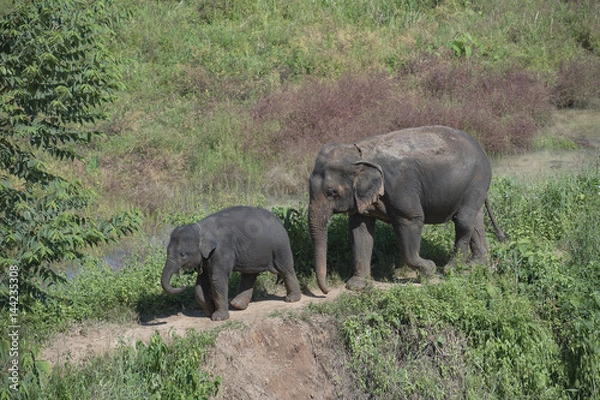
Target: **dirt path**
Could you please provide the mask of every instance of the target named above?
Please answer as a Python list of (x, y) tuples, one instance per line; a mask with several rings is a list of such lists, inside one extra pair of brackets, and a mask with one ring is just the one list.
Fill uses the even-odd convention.
[[(309, 304), (331, 301), (347, 290), (337, 286), (326, 296), (319, 294), (304, 295), (298, 303), (284, 303), (281, 296), (251, 302), (246, 311), (231, 310), (229, 321), (214, 322), (202, 315), (201, 311), (194, 310), (140, 324), (88, 324), (75, 327), (71, 332), (57, 337), (43, 352), (44, 358), (51, 363), (80, 362), (89, 357), (110, 352), (121, 343), (130, 345), (138, 341), (148, 342), (151, 335), (157, 331), (167, 340), (173, 333), (183, 337), (187, 329), (206, 330), (220, 327), (208, 370), (224, 379), (217, 398), (226, 399), (316, 399), (359, 398), (360, 394), (352, 392), (351, 380), (344, 376), (344, 354), (336, 353), (335, 338), (327, 327), (333, 325), (315, 316), (309, 321), (285, 318), (287, 312), (300, 310)], [(556, 121), (550, 132), (568, 138), (582, 147), (577, 151), (542, 151), (494, 160), (494, 174), (518, 178), (541, 177), (561, 171), (579, 168), (584, 163), (597, 158), (597, 150), (600, 146), (600, 111), (564, 111), (557, 114)], [(383, 283), (376, 286), (389, 286)]]
[(320, 303), (333, 300), (347, 290), (342, 287), (333, 288), (328, 295), (316, 294), (303, 295), (300, 301), (293, 303), (286, 303), (278, 295), (268, 299), (251, 302), (246, 310), (230, 310), (230, 318), (225, 321), (215, 322), (204, 316), (201, 310), (191, 310), (171, 316), (157, 319), (141, 324), (130, 323), (124, 324), (93, 323), (74, 327), (69, 333), (61, 335), (53, 339), (52, 343), (43, 350), (44, 358), (52, 364), (60, 363), (68, 360), (77, 362), (93, 355), (100, 355), (112, 350), (121, 343), (132, 345), (139, 340), (147, 342), (154, 332), (159, 332), (163, 338), (167, 338), (174, 333), (182, 337), (189, 328), (201, 331), (217, 328), (235, 322), (241, 322), (247, 326), (251, 326), (262, 323), (273, 314), (300, 310), (311, 303)]
[(193, 310), (164, 318), (159, 318), (144, 324), (112, 324), (100, 323), (77, 326), (69, 333), (56, 337), (50, 345), (43, 350), (43, 357), (52, 364), (63, 363), (68, 360), (75, 363), (82, 362), (91, 357), (106, 354), (121, 344), (134, 345), (138, 340), (147, 343), (154, 332), (158, 332), (167, 343), (174, 333), (183, 337), (187, 329), (208, 330), (218, 328), (216, 340), (209, 357), (209, 365), (202, 367), (208, 372), (223, 379), (217, 399), (337, 399), (341, 393), (343, 398), (358, 398), (344, 366), (345, 355), (338, 352), (343, 347), (335, 344), (337, 337), (331, 328), (335, 325), (322, 316), (311, 316), (309, 320), (285, 318), (289, 313), (301, 310), (311, 303), (320, 303), (335, 299), (347, 290), (339, 286), (326, 295), (305, 294), (297, 303), (285, 303), (280, 296), (251, 302), (247, 310), (230, 310), (230, 320), (215, 322), (204, 316), (200, 310)]

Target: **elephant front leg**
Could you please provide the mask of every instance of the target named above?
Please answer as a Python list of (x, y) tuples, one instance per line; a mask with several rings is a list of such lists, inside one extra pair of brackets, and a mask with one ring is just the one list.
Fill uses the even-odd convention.
[(224, 320), (229, 318), (229, 314), (228, 310), (229, 306), (228, 301), (228, 274), (221, 272), (212, 275), (211, 280), (211, 290), (212, 296), (215, 306), (215, 310), (211, 316), (211, 320), (216, 321)]
[(346, 285), (347, 289), (352, 290), (362, 290), (366, 285), (367, 278), (369, 278), (371, 273), (371, 258), (372, 254), (375, 225), (375, 219), (359, 215), (349, 215), (349, 226), (351, 243), (354, 260), (354, 275), (348, 281)]
[(213, 301), (211, 296), (210, 287), (210, 283), (206, 274), (207, 273), (203, 273), (198, 275), (194, 291), (196, 301), (199, 303), (205, 316), (210, 317), (215, 310)]
[(251, 300), (253, 291), (253, 287), (257, 278), (258, 274), (241, 274), (241, 278), (238, 293), (236, 297), (231, 300), (230, 304), (235, 308), (241, 310), (245, 310)]

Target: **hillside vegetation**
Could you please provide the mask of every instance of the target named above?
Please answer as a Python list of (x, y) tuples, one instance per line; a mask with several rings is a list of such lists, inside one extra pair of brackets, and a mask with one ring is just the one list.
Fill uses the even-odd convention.
[[(306, 222), (307, 180), (317, 150), (329, 141), (348, 141), (409, 126), (439, 124), (460, 128), (478, 137), (492, 158), (546, 147), (554, 150), (579, 148), (567, 135), (549, 135), (553, 112), (561, 108), (597, 108), (600, 95), (600, 5), (595, 0), (495, 0), (489, 1), (435, 0), (309, 1), (229, 0), (150, 1), (103, 1), (115, 16), (112, 28), (116, 34), (109, 49), (120, 64), (124, 86), (113, 103), (101, 105), (107, 117), (95, 126), (105, 135), (77, 149), (84, 157), (69, 164), (49, 157), (46, 161), (53, 172), (78, 180), (98, 196), (87, 212), (98, 217), (139, 208), (143, 219), (143, 231), (119, 243), (116, 252), (125, 255), (116, 272), (103, 256), (116, 248), (93, 249), (81, 265), (56, 265), (56, 271), (78, 272), (65, 282), (48, 287), (49, 294), (21, 313), (28, 350), (22, 352), (21, 398), (202, 398), (216, 395), (221, 379), (200, 371), (213, 335), (194, 332), (166, 344), (159, 335), (133, 348), (125, 345), (109, 357), (93, 358), (79, 367), (68, 363), (50, 370), (39, 358), (39, 345), (73, 323), (87, 320), (144, 321), (194, 305), (193, 293), (169, 296), (162, 292), (159, 278), (165, 256), (164, 235), (175, 225), (191, 222), (230, 204), (275, 205), (274, 212), (284, 221), (292, 243), (298, 276), (304, 289), (315, 289), (311, 244)], [(335, 316), (348, 360), (346, 367), (358, 381), (356, 397), (389, 399), (600, 399), (600, 165), (596, 162), (579, 171), (527, 182), (506, 178), (493, 180), (490, 197), (500, 224), (512, 238), (505, 244), (490, 239), (493, 267), (461, 267), (438, 283), (398, 286), (390, 290), (370, 290), (309, 310)], [(329, 225), (329, 279), (335, 283), (349, 278), (352, 264), (345, 216), (335, 216)], [(378, 223), (373, 261), (374, 279), (396, 282), (400, 265), (391, 228)], [(423, 253), (441, 266), (451, 256), (453, 226), (428, 226), (423, 237)], [(254, 296), (259, 298), (280, 285), (273, 276), (260, 276)], [(0, 11), (9, 12), (11, 4), (3, 2)], [(183, 275), (181, 281), (193, 282), (194, 276)], [(239, 277), (231, 277), (232, 292)], [(0, 360), (8, 360), (3, 347)]]
[(125, 90), (109, 110), (110, 117), (101, 128), (108, 137), (89, 150), (86, 164), (75, 171), (103, 196), (102, 207), (139, 207), (150, 215), (194, 212), (198, 209), (247, 201), (255, 204), (265, 197), (306, 196), (306, 181), (316, 150), (329, 141), (347, 141), (404, 127), (429, 124), (444, 124), (464, 129), (480, 139), (492, 155), (529, 148), (533, 136), (548, 123), (553, 107), (585, 107), (600, 90), (600, 27), (598, 5), (592, 1), (521, 1), (501, 0), (485, 2), (440, 1), (309, 1), (217, 1), (119, 2), (115, 9), (128, 10), (131, 18), (118, 26), (114, 52), (123, 65)]

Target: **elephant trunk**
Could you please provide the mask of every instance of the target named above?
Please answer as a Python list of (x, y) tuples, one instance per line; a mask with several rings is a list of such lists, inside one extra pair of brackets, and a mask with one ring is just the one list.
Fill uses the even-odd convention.
[(168, 258), (162, 273), (161, 279), (161, 283), (164, 290), (168, 293), (174, 295), (182, 293), (186, 287), (174, 288), (171, 285), (171, 279), (173, 275), (179, 271), (180, 267), (176, 263), (172, 261)]
[(313, 245), (317, 282), (320, 289), (326, 295), (329, 291), (326, 281), (327, 267), (327, 226), (329, 219), (333, 213), (326, 205), (324, 206), (311, 202), (309, 206), (308, 218), (311, 237)]

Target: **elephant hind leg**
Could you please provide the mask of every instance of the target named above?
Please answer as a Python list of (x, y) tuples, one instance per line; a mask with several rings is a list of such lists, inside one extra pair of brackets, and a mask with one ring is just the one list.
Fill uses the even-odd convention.
[(286, 302), (295, 302), (300, 300), (301, 296), (301, 292), (299, 284), (297, 278), (294, 273), (283, 277), (284, 283), (286, 287), (286, 291), (287, 293), (285, 299)]
[[(451, 262), (443, 269), (446, 271), (454, 266), (457, 261), (468, 263), (482, 262), (489, 250), (489, 247), (485, 233), (483, 208), (481, 207), (476, 214), (469, 209), (462, 210), (454, 219), (456, 236), (454, 252)], [(468, 253), (470, 248), (471, 254)]]
[(285, 302), (295, 302), (300, 300), (301, 296), (301, 291), (300, 286), (298, 281), (292, 264), (289, 268), (279, 273), (283, 280), (286, 288), (286, 293)]
[[(455, 226), (455, 244), (453, 258), (454, 261), (458, 259), (462, 262), (467, 262), (469, 258), (469, 247), (474, 248), (477, 253), (481, 253), (482, 249), (481, 248), (482, 245), (481, 238), (476, 235), (482, 234), (481, 230), (483, 227), (483, 207), (474, 208), (467, 206), (463, 206), (454, 217), (453, 219)], [(480, 232), (475, 232), (476, 227)]]
[(285, 302), (295, 302), (300, 300), (301, 296), (301, 290), (294, 268), (294, 263), (291, 249), (288, 245), (287, 248), (283, 249), (275, 254), (273, 262), (276, 272), (278, 275), (284, 282), (286, 289), (286, 293)]
[(241, 310), (245, 310), (251, 300), (253, 292), (253, 288), (258, 275), (259, 274), (241, 274), (241, 278), (238, 293), (235, 298), (231, 300), (230, 304), (235, 308)]
[(477, 262), (485, 260), (486, 255), (489, 251), (489, 245), (485, 233), (484, 218), (483, 207), (477, 215), (473, 229), (471, 234), (470, 245), (471, 250), (472, 254), (470, 261)]
[(424, 276), (432, 276), (436, 270), (436, 266), (433, 261), (420, 257), (421, 234), (423, 226), (423, 222), (419, 220), (415, 220), (411, 221), (401, 221), (394, 226), (397, 241), (401, 257), (404, 263)]

